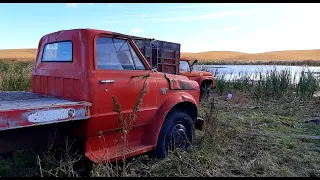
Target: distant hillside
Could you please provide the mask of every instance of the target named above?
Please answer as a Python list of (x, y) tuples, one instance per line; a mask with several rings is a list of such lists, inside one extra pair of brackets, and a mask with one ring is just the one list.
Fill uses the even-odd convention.
[(0, 50), (0, 58), (1, 60), (8, 59), (12, 59), (25, 61), (30, 60), (34, 60), (36, 56), (37, 50), (38, 49), (4, 49)]
[(199, 60), (207, 60), (205, 61), (214, 60), (225, 60), (246, 61), (254, 61), (258, 60), (265, 61), (270, 61), (274, 60), (275, 61), (279, 60), (280, 61), (284, 61), (288, 60), (289, 61), (310, 60), (320, 60), (320, 50), (290, 50), (286, 51), (279, 51), (251, 54), (238, 52), (228, 51), (215, 51), (196, 53), (181, 53), (182, 55), (183, 56), (194, 59), (196, 58)]
[(181, 55), (189, 58), (201, 60), (221, 60), (230, 58), (234, 58), (240, 56), (248, 55), (250, 54), (240, 52), (230, 51), (210, 51), (208, 52), (192, 53), (186, 52), (182, 52)]
[[(196, 53), (184, 52), (181, 53), (181, 56), (187, 57), (191, 59), (197, 59), (201, 61), (213, 61), (217, 60), (222, 61), (220, 60), (231, 61), (229, 60), (238, 61), (260, 61), (258, 60), (265, 61), (286, 61), (286, 60), (290, 61), (313, 60), (320, 60), (320, 49), (318, 50), (297, 50), (279, 51), (251, 54), (239, 52), (229, 51), (213, 51)], [(2, 49), (0, 52), (0, 59), (13, 59), (25, 61), (28, 60), (34, 60), (36, 56), (37, 49)]]

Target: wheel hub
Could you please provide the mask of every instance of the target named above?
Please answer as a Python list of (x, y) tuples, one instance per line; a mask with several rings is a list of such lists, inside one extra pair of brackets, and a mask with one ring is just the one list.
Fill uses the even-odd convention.
[(187, 141), (187, 135), (185, 126), (181, 124), (177, 124), (171, 128), (170, 133), (170, 145), (171, 149), (179, 148), (181, 149), (185, 147), (186, 147)]

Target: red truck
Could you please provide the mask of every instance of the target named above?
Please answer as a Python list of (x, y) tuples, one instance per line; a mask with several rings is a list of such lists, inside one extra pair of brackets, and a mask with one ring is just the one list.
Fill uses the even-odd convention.
[[(200, 96), (208, 93), (210, 89), (215, 89), (215, 80), (212, 73), (203, 71), (194, 71), (192, 66), (197, 62), (197, 60), (193, 61), (193, 64), (190, 64), (190, 60), (184, 57), (180, 57), (180, 49), (181, 45), (177, 43), (138, 37), (133, 37), (137, 46), (142, 53), (144, 55), (151, 66), (158, 71), (172, 74), (185, 76), (192, 80), (198, 82), (200, 89)], [(166, 58), (170, 56), (172, 58)]]
[(212, 73), (205, 71), (197, 71), (193, 70), (193, 65), (198, 62), (195, 59), (191, 65), (190, 62), (191, 60), (185, 57), (180, 57), (180, 75), (188, 77), (190, 80), (194, 80), (195, 81), (199, 84), (200, 88), (200, 92), (201, 96), (208, 93), (210, 89), (214, 89), (216, 86), (215, 80)]
[[(54, 135), (57, 143), (66, 135), (70, 134), (82, 139), (85, 156), (95, 163), (104, 160), (114, 161), (122, 156), (115, 143), (121, 129), (119, 122), (119, 115), (115, 110), (112, 96), (116, 96), (121, 106), (121, 110), (124, 117), (130, 114), (139, 97), (144, 86), (146, 91), (131, 130), (127, 134), (127, 144), (124, 151), (125, 158), (148, 152), (160, 158), (165, 157), (174, 140), (174, 147), (184, 148), (190, 144), (185, 141), (192, 142), (195, 129), (201, 129), (203, 120), (197, 116), (200, 91), (198, 83), (182, 76), (153, 71), (147, 60), (136, 45), (131, 36), (108, 31), (91, 29), (74, 29), (55, 32), (43, 36), (40, 40), (32, 76), (32, 92), (0, 92), (0, 153), (11, 152), (18, 149), (47, 145), (50, 138)], [(173, 53), (165, 58), (169, 61), (176, 58)], [(142, 75), (149, 78), (142, 79)]]

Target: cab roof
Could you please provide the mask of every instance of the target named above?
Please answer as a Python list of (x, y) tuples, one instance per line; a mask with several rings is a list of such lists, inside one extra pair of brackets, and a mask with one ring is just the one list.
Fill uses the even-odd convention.
[(124, 34), (110, 31), (97, 29), (83, 28), (77, 28), (79, 29), (74, 29), (62, 30), (54, 32), (47, 34), (44, 36), (42, 37), (58, 34), (65, 32), (71, 33), (71, 35), (74, 31), (74, 33), (83, 32), (88, 35), (94, 35), (103, 33), (104, 34), (108, 34), (117, 36), (127, 38), (133, 39), (137, 39), (152, 40), (151, 38), (147, 38), (135, 36), (129, 35)]
[(192, 59), (188, 59), (187, 57), (180, 57), (180, 61), (192, 61)]

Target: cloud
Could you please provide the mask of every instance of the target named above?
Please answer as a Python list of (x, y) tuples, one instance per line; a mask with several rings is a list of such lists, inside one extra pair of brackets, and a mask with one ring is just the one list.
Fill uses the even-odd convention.
[[(204, 29), (203, 32), (207, 39), (197, 38), (202, 40), (192, 39), (192, 43), (185, 42), (181, 42), (182, 46), (182, 51), (194, 52), (213, 51), (223, 50), (226, 51), (237, 51), (249, 53), (258, 53), (271, 51), (294, 50), (315, 49), (319, 49), (320, 36), (318, 35), (320, 30), (320, 24), (316, 23), (320, 13), (315, 7), (303, 7), (296, 5), (286, 5), (286, 9), (277, 9), (282, 13), (280, 14), (275, 12), (278, 21), (265, 21), (264, 27), (256, 24), (237, 25), (224, 27), (221, 29)], [(241, 26), (241, 30), (247, 28), (245, 31), (239, 32), (236, 30)], [(266, 9), (262, 14), (269, 12)], [(213, 34), (216, 36), (208, 36), (208, 34)], [(232, 30), (232, 32), (227, 32)]]
[(70, 7), (75, 8), (80, 4), (83, 4), (92, 5), (96, 3), (66, 3), (66, 5)]
[(223, 28), (215, 29), (204, 29), (203, 32), (205, 34), (219, 34), (224, 33), (230, 31), (234, 31), (239, 29), (239, 26), (237, 25), (232, 25), (234, 26), (221, 27)]
[(142, 14), (141, 17), (141, 18), (145, 18), (146, 16), (146, 14)]
[(77, 7), (79, 3), (66, 3), (67, 6), (75, 8), (76, 7)]
[(226, 31), (233, 31), (239, 29), (239, 26), (235, 25), (234, 26), (226, 27), (223, 29)]
[(211, 3), (209, 4), (199, 4), (191, 5), (181, 6), (171, 7), (168, 9), (183, 9), (198, 8), (209, 7), (224, 6), (228, 6), (240, 4), (242, 3)]
[(131, 33), (139, 33), (143, 32), (143, 30), (138, 28), (135, 28), (131, 30)]
[(110, 20), (105, 22), (108, 23), (116, 23), (133, 22), (137, 21), (154, 22), (166, 22), (183, 21), (202, 20), (207, 20), (225, 18), (223, 17), (238, 15), (244, 15), (252, 13), (252, 12), (256, 10), (241, 10), (237, 11), (229, 11), (213, 13), (201, 15), (189, 16), (174, 17), (156, 18), (150, 18), (132, 19), (128, 19)]

